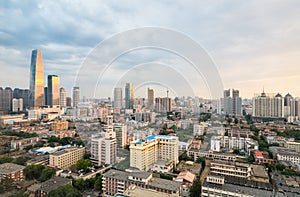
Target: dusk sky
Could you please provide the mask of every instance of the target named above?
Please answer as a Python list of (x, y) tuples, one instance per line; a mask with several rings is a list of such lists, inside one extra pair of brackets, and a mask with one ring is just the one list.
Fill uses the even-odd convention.
[[(156, 27), (168, 29), (186, 36), (198, 43), (208, 54), (219, 73), (225, 89), (232, 88), (239, 89), (242, 97), (249, 98), (263, 89), (267, 92), (278, 92), (285, 94), (289, 92), (295, 97), (300, 96), (300, 11), (300, 1), (270, 1), (170, 1), (91, 1), (37, 1), (32, 0), (14, 1), (1, 0), (0, 12), (0, 86), (7, 87), (29, 88), (29, 73), (31, 53), (32, 49), (41, 49), (43, 53), (43, 60), (45, 75), (56, 74), (61, 77), (61, 86), (66, 88), (70, 97), (72, 86), (77, 85), (82, 86), (82, 96), (112, 97), (111, 87), (124, 86), (126, 81), (132, 80), (136, 88), (136, 97), (145, 96), (147, 87), (154, 88), (157, 96), (164, 95), (168, 88), (173, 96), (187, 96), (191, 92), (200, 97), (210, 97), (210, 92), (202, 75), (194, 72), (185, 60), (176, 55), (164, 50), (145, 48), (130, 52), (118, 58), (104, 74), (102, 86), (97, 89), (97, 81), (88, 82), (89, 74), (98, 74), (104, 67), (100, 61), (106, 58), (107, 53), (101, 51), (95, 56), (94, 52), (101, 42), (123, 32), (133, 29), (147, 27)], [(76, 84), (76, 77), (84, 64), (89, 64), (94, 61), (99, 66), (85, 72), (86, 84), (93, 84), (86, 87), (82, 84)], [(130, 44), (122, 41), (105, 49), (116, 51)], [(189, 46), (182, 46), (187, 42), (177, 43), (178, 37), (172, 37), (179, 48), (185, 48)], [(139, 39), (152, 40), (151, 35), (147, 35)], [(190, 53), (196, 52), (191, 49)]]

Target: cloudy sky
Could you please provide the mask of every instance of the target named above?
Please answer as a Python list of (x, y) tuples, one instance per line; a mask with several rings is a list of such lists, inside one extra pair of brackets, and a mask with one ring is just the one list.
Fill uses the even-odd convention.
[[(66, 88), (70, 96), (72, 86), (79, 85), (82, 90), (82, 95), (89, 97), (105, 97), (112, 96), (112, 88), (118, 86), (123, 87), (127, 81), (132, 81), (136, 89), (136, 96), (145, 96), (146, 87), (154, 88), (158, 96), (166, 94), (167, 88), (172, 96), (195, 95), (203, 97), (211, 97), (214, 91), (219, 91), (220, 87), (239, 89), (242, 97), (252, 97), (254, 93), (260, 92), (264, 88), (266, 92), (279, 92), (283, 94), (289, 92), (294, 96), (300, 96), (300, 1), (290, 1), (177, 1), (172, 0), (160, 1), (78, 1), (74, 0), (56, 1), (36, 1), (32, 0), (14, 1), (1, 0), (0, 12), (0, 86), (29, 88), (29, 73), (31, 49), (42, 49), (45, 75), (56, 74), (61, 77), (61, 86)], [(131, 40), (137, 37), (133, 29), (138, 29), (148, 27), (167, 29), (172, 31), (170, 36), (161, 34), (157, 31), (145, 33), (136, 40)], [(188, 37), (203, 48), (202, 52), (187, 43)], [(174, 43), (166, 48), (161, 47), (159, 43), (152, 47), (144, 47), (158, 40), (163, 44)], [(192, 57), (202, 57), (202, 62), (193, 62)], [(210, 75), (207, 69), (218, 72)], [(215, 90), (211, 81), (219, 85)], [(122, 39), (117, 39), (117, 35), (124, 35)], [(138, 40), (140, 45), (131, 45)], [(195, 63), (199, 69), (195, 73)], [(171, 48), (176, 47), (175, 53)], [(191, 55), (188, 59), (182, 58)]]

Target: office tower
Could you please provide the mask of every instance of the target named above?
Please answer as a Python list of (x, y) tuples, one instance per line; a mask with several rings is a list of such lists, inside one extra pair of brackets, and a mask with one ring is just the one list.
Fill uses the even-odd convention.
[(13, 98), (19, 99), (22, 98), (23, 100), (23, 108), (19, 110), (21, 110), (22, 111), (27, 108), (30, 107), (29, 96), (30, 98), (30, 93), (29, 89), (23, 89), (15, 88), (13, 91)]
[(114, 108), (117, 109), (121, 109), (122, 107), (122, 88), (114, 88)]
[(1, 114), (6, 114), (12, 110), (12, 106), (13, 92), (11, 88), (9, 87), (7, 87), (4, 89), (0, 87), (0, 114), (3, 113)]
[(149, 88), (148, 89), (148, 93), (147, 91), (148, 95), (148, 109), (153, 110), (154, 108), (154, 90)]
[(67, 107), (71, 107), (72, 105), (72, 98), (70, 97), (66, 97), (66, 105)]
[(121, 148), (125, 148), (127, 144), (127, 125), (121, 124), (114, 124), (113, 127), (114, 131), (116, 135), (117, 147)]
[(16, 99), (18, 98), (13, 98), (12, 103), (12, 112), (19, 112), (23, 110), (23, 100), (22, 98)]
[(253, 116), (256, 117), (284, 117), (284, 100), (280, 94), (278, 92), (278, 94), (274, 96), (270, 94), (267, 94), (263, 92), (259, 95), (254, 97), (253, 100)]
[(51, 106), (58, 105), (59, 105), (60, 87), (60, 80), (58, 76), (56, 75), (48, 75), (48, 81), (47, 79), (48, 84), (47, 91), (47, 105)]
[(232, 95), (230, 95), (230, 89), (226, 90), (224, 90), (224, 100), (223, 98), (224, 104), (224, 113), (226, 114), (237, 115), (241, 115), (242, 113), (242, 99), (243, 98), (239, 97), (239, 90), (232, 89)]
[(34, 108), (37, 108), (44, 105), (44, 74), (42, 60), (42, 52), (39, 50), (33, 50), (32, 53), (31, 61), (30, 74), (30, 106)]
[(164, 113), (172, 111), (172, 99), (167, 97), (162, 98), (158, 97), (156, 98), (155, 99), (155, 111), (158, 112)]
[(48, 105), (48, 87), (44, 87), (44, 105)]
[(63, 107), (66, 107), (67, 105), (67, 101), (66, 97), (67, 99), (66, 95), (67, 95), (66, 91), (63, 87), (61, 88), (60, 89), (60, 95), (59, 99), (60, 97), (59, 101), (59, 105)]
[(113, 130), (113, 116), (109, 115), (108, 114), (106, 121), (106, 125), (103, 126), (104, 133), (96, 135), (93, 135), (91, 141), (91, 160), (98, 165), (114, 164), (116, 163), (117, 149), (116, 135), (114, 131)]
[(134, 97), (134, 93), (133, 84), (131, 83), (126, 83), (125, 90), (125, 105), (126, 109), (133, 109)]
[(80, 101), (80, 88), (78, 87), (73, 87), (73, 107), (76, 107), (77, 105)]
[(147, 171), (151, 168), (153, 164), (159, 160), (163, 160), (171, 162), (176, 166), (178, 162), (178, 145), (179, 141), (177, 136), (169, 136), (155, 135), (153, 136), (147, 136), (146, 139), (141, 139), (130, 143), (130, 167), (134, 167), (140, 170)]

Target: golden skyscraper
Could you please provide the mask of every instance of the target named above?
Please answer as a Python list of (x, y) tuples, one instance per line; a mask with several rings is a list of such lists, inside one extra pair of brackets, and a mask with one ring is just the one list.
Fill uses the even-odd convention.
[(60, 91), (60, 80), (58, 76), (56, 75), (48, 75), (48, 87), (47, 91), (48, 91), (47, 95), (48, 97), (47, 104), (51, 106), (58, 105), (59, 105)]
[(44, 74), (42, 60), (42, 53), (41, 51), (36, 49), (32, 51), (31, 63), (30, 72), (30, 106), (34, 108), (37, 108), (44, 105)]

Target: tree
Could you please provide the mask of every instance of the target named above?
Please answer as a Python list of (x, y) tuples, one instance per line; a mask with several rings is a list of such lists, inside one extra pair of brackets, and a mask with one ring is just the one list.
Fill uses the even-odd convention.
[(23, 156), (21, 157), (19, 157), (14, 160), (13, 163), (20, 165), (25, 165), (26, 163), (27, 160), (28, 162), (28, 158)]
[(241, 152), (237, 149), (234, 149), (233, 152), (233, 154), (237, 155)]
[(285, 167), (283, 164), (277, 164), (276, 167), (277, 170), (282, 171), (286, 168)]
[(81, 178), (77, 179), (76, 179), (74, 183), (74, 187), (81, 191), (83, 191), (86, 187), (85, 181)]
[(253, 163), (255, 160), (253, 155), (250, 155), (247, 159), (247, 160), (249, 163)]
[(36, 165), (29, 165), (24, 168), (24, 173), (27, 180), (39, 179), (42, 173), (42, 172), (45, 168), (45, 166), (38, 164)]
[(205, 158), (203, 157), (198, 157), (196, 161), (196, 163), (201, 163), (205, 162)]
[(0, 159), (0, 164), (7, 163), (11, 163), (13, 160), (13, 158), (5, 156), (1, 158)]
[(239, 122), (237, 118), (235, 118), (234, 121), (235, 124), (238, 124)]
[(88, 159), (81, 159), (77, 161), (75, 165), (76, 165), (77, 169), (78, 170), (82, 170), (86, 171), (88, 167), (91, 167), (92, 166), (92, 162)]
[(194, 180), (192, 185), (190, 189), (190, 196), (193, 197), (199, 197), (201, 193), (201, 183), (199, 179), (195, 179), (197, 180)]
[(39, 178), (38, 179), (38, 180), (43, 182), (50, 179), (55, 176), (56, 170), (54, 168), (50, 168), (48, 167), (44, 169), (43, 170)]
[(96, 180), (94, 184), (94, 189), (99, 191), (102, 192), (102, 176), (99, 176)]
[(49, 145), (51, 147), (55, 147), (55, 143), (54, 142), (50, 142)]
[(194, 159), (190, 157), (185, 153), (183, 153), (183, 154), (179, 156), (179, 160), (182, 161), (180, 160), (189, 161), (194, 161)]
[(173, 180), (173, 177), (169, 175), (162, 173), (160, 173), (160, 178), (169, 180)]
[(49, 192), (48, 197), (80, 197), (83, 195), (75, 188), (71, 186), (73, 185), (66, 184), (68, 185), (64, 185), (60, 186), (56, 189)]

